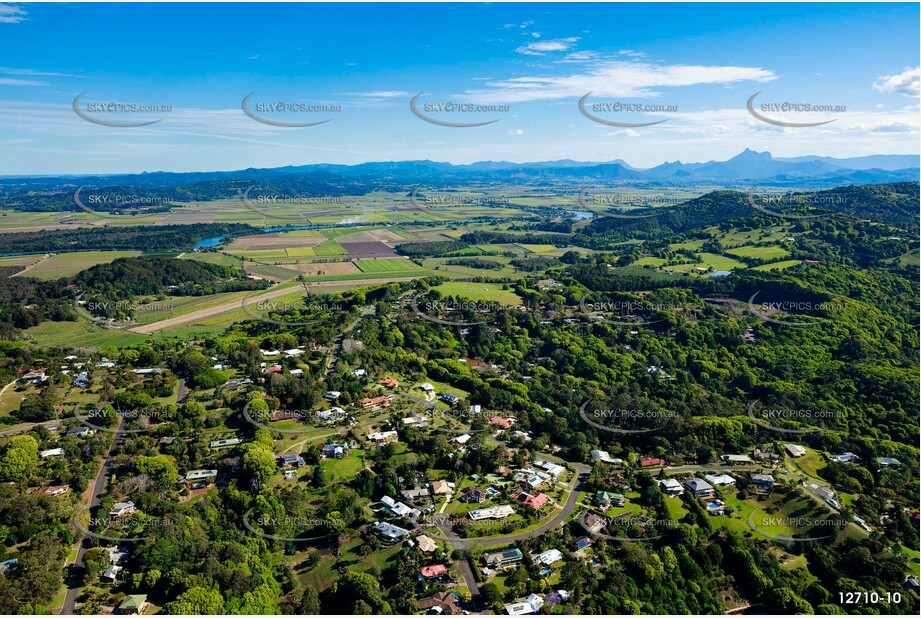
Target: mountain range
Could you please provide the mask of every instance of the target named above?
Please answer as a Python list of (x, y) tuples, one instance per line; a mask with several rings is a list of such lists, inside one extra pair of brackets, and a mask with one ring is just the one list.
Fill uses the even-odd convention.
[(810, 156), (775, 158), (769, 153), (747, 149), (728, 160), (699, 163), (667, 162), (648, 169), (637, 168), (620, 159), (601, 163), (566, 160), (519, 163), (503, 161), (486, 161), (460, 165), (426, 160), (364, 163), (355, 165), (323, 164), (211, 172), (155, 172), (126, 175), (13, 177), (0, 177), (0, 199), (43, 192), (71, 191), (82, 184), (92, 188), (119, 186), (160, 191), (206, 184), (209, 193), (238, 192), (242, 183), (269, 185), (275, 190), (293, 188), (303, 191), (315, 187), (328, 191), (334, 188), (363, 192), (380, 188), (397, 189), (413, 184), (462, 185), (493, 182), (514, 183), (525, 185), (563, 183), (706, 185), (738, 186), (746, 183), (814, 189), (856, 184), (874, 184), (918, 180), (921, 166), (918, 155), (877, 155), (849, 158)]

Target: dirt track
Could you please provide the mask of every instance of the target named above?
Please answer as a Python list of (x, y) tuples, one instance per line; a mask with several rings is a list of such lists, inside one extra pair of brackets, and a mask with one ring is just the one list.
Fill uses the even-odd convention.
[[(222, 304), (129, 329), (132, 333), (149, 334), (170, 328), (192, 324), (241, 309), (242, 305), (240, 298)], [(418, 277), (396, 277), (390, 278), (367, 279), (344, 281), (332, 281), (308, 283), (309, 289), (324, 288), (348, 288), (366, 285), (383, 284), (398, 281), (409, 281)], [(272, 290), (251, 298), (247, 304), (252, 304), (299, 291), (298, 286)]]

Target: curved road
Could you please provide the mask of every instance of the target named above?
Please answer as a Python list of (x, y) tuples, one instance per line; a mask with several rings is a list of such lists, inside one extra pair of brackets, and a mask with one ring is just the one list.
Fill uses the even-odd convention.
[(528, 538), (541, 535), (546, 532), (561, 525), (572, 512), (576, 505), (581, 484), (592, 468), (584, 464), (569, 463), (576, 469), (577, 474), (572, 484), (568, 497), (561, 510), (548, 521), (537, 528), (532, 530), (504, 535), (466, 539), (459, 537), (448, 523), (436, 523), (443, 536), (440, 540), (448, 541), (454, 547), (460, 549), (468, 549), (474, 546), (483, 544), (494, 545), (508, 544)]

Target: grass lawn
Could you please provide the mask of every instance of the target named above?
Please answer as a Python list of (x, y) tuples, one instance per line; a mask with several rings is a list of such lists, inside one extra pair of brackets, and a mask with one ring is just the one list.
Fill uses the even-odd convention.
[(634, 263), (634, 265), (639, 266), (649, 266), (660, 267), (666, 264), (667, 260), (663, 258), (654, 257), (650, 256), (646, 256), (638, 259)]
[(501, 289), (504, 284), (478, 283), (450, 281), (433, 288), (445, 296), (455, 296), (476, 301), (484, 301), (516, 306), (522, 304), (522, 300), (513, 291)]
[(790, 255), (789, 251), (779, 246), (774, 245), (762, 246), (756, 246), (748, 245), (726, 250), (727, 254), (739, 257), (747, 258), (766, 259), (774, 259), (786, 257)]
[(222, 253), (210, 252), (205, 253), (193, 252), (183, 254), (180, 259), (188, 259), (222, 266), (241, 267), (241, 260), (230, 255)]
[(801, 260), (784, 260), (784, 261), (768, 264), (761, 265), (753, 268), (750, 270), (761, 271), (783, 270), (800, 264)]
[(341, 459), (327, 459), (323, 460), (323, 469), (332, 477), (331, 481), (340, 479), (351, 480), (363, 468), (364, 464), (360, 449), (353, 449), (348, 456)]
[(519, 243), (518, 246), (532, 253), (536, 253), (538, 254), (551, 252), (556, 250), (558, 248), (554, 245), (544, 244), (523, 244)]
[(685, 250), (696, 251), (700, 250), (705, 242), (704, 240), (692, 240), (679, 243), (674, 243), (669, 245), (670, 250)]

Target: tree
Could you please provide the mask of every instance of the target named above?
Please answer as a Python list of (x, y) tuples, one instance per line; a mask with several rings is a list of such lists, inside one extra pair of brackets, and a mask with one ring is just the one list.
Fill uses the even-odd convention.
[(271, 450), (263, 445), (251, 443), (242, 457), (242, 468), (251, 478), (261, 483), (267, 481), (276, 471), (276, 463), (274, 455)]
[(0, 481), (8, 482), (10, 481), (17, 482), (24, 479), (29, 469), (38, 463), (38, 443), (32, 436), (24, 435), (18, 435), (10, 438), (6, 448), (0, 456)]
[(205, 615), (210, 614), (214, 615), (224, 613), (224, 600), (220, 592), (215, 589), (208, 589), (200, 587), (194, 587), (181, 594), (174, 600), (165, 604), (162, 610), (163, 614), (182, 615)]
[(503, 596), (497, 585), (493, 582), (489, 582), (479, 587), (481, 595), (486, 602), (490, 604), (497, 604), (502, 602)]

